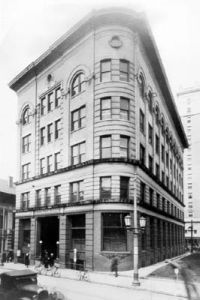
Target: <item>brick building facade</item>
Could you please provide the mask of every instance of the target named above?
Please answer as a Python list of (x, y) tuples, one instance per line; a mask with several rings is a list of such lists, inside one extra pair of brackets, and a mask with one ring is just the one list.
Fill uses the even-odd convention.
[(183, 200), (183, 166), (182, 161), (183, 149), (188, 145), (154, 40), (145, 17), (132, 11), (114, 9), (98, 11), (88, 15), (67, 33), (53, 44), (46, 52), (10, 82), (10, 87), (18, 94), (18, 174), (16, 214), (15, 252), (30, 244), (31, 258), (39, 257), (45, 250), (58, 256), (63, 267), (73, 267), (73, 249), (77, 249), (77, 265), (85, 264), (88, 269), (109, 270), (110, 260), (113, 255), (119, 255), (121, 269), (131, 269), (132, 265), (133, 235), (125, 229), (124, 216), (129, 213), (133, 215), (133, 199), (137, 198), (139, 215), (144, 215), (147, 220), (146, 230), (139, 235), (140, 257), (140, 266), (148, 265), (179, 254), (183, 252), (184, 227)]

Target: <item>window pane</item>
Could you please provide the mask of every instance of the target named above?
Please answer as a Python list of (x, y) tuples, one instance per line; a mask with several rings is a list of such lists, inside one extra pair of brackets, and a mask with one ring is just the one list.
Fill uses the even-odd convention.
[(110, 71), (111, 67), (111, 62), (112, 61), (109, 60), (101, 62), (101, 70), (102, 72), (106, 72)]
[(101, 139), (102, 145), (102, 147), (111, 147), (111, 137), (104, 137)]
[(102, 149), (101, 155), (102, 153), (102, 158), (107, 158), (111, 157), (111, 149), (109, 148), (104, 148), (106, 149)]
[(110, 72), (105, 72), (107, 73), (102, 73), (101, 79), (103, 80), (101, 81), (109, 81), (111, 79), (111, 75)]
[(128, 73), (128, 62), (122, 61), (120, 61), (120, 71), (127, 73)]
[(107, 99), (101, 99), (101, 108), (104, 109), (110, 109), (111, 107), (111, 99), (109, 98), (105, 98)]
[(85, 143), (81, 143), (80, 146), (80, 154), (85, 153)]
[(128, 138), (122, 137), (120, 139), (120, 147), (122, 147), (127, 148), (128, 146)]
[(121, 98), (120, 101), (120, 108), (124, 110), (128, 110), (129, 108), (129, 99)]

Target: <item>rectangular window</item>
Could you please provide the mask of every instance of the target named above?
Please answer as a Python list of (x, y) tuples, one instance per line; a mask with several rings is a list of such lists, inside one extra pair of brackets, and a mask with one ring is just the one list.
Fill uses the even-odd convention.
[(153, 160), (152, 156), (149, 155), (149, 170), (152, 174), (153, 172)]
[(156, 196), (157, 208), (160, 209), (160, 196), (157, 192)]
[(22, 180), (25, 180), (30, 178), (30, 165), (32, 164), (28, 163), (23, 165), (22, 166)]
[(52, 172), (53, 170), (53, 157), (54, 156), (50, 155), (48, 156), (47, 157), (47, 172)]
[(76, 181), (78, 182), (74, 182), (70, 183), (71, 201), (72, 202), (76, 202), (83, 201), (84, 199), (84, 192), (83, 181)]
[(41, 146), (44, 145), (45, 141), (45, 127), (44, 127), (40, 129), (40, 144)]
[(140, 201), (141, 203), (145, 202), (145, 193), (146, 187), (145, 183), (141, 182), (140, 183)]
[(58, 108), (60, 106), (61, 96), (61, 89), (59, 86), (55, 91), (55, 108)]
[(60, 167), (60, 152), (56, 152), (58, 153), (55, 153), (55, 171), (59, 169)]
[(24, 192), (26, 193), (22, 193), (21, 196), (21, 208), (23, 209), (27, 209), (29, 208), (30, 200), (30, 192)]
[(53, 93), (49, 93), (51, 94), (48, 94), (48, 112), (51, 112), (53, 109)]
[(163, 170), (162, 172), (162, 182), (164, 185), (165, 181), (165, 174)]
[(155, 144), (156, 154), (160, 155), (160, 147), (159, 142), (160, 144), (159, 139), (159, 138), (157, 134), (156, 133), (155, 140)]
[(158, 164), (156, 162), (156, 176), (159, 180), (160, 178), (160, 169)]
[(129, 107), (130, 103), (130, 99), (122, 97), (120, 97), (120, 118), (125, 120), (129, 120), (129, 112), (130, 108)]
[(100, 63), (100, 81), (110, 81), (111, 79), (111, 59), (104, 59), (106, 60), (102, 60)]
[(129, 177), (120, 177), (120, 200), (123, 201), (127, 201), (129, 198)]
[(77, 249), (78, 252), (85, 252), (85, 225), (85, 214), (82, 215), (78, 214), (76, 215), (70, 216), (68, 217), (71, 224), (71, 249)]
[(129, 156), (129, 137), (124, 136), (120, 136), (120, 157), (128, 158)]
[(45, 158), (41, 158), (40, 161), (40, 173), (41, 175), (45, 173)]
[(50, 142), (52, 141), (53, 137), (53, 123), (49, 123), (51, 124), (48, 124), (47, 129), (47, 141)]
[(149, 188), (149, 203), (152, 207), (153, 206), (153, 202), (154, 192), (152, 188)]
[(169, 165), (169, 155), (167, 151), (166, 153), (166, 166), (168, 169)]
[(41, 97), (41, 102), (40, 111), (42, 117), (45, 113), (46, 105), (46, 98), (44, 97), (42, 99)]
[(61, 119), (59, 119), (55, 121), (55, 139), (56, 139), (60, 138), (61, 128)]
[(110, 119), (111, 117), (111, 97), (104, 97), (106, 98), (101, 98), (100, 101), (100, 119), (102, 120), (106, 119)]
[(162, 145), (161, 148), (161, 159), (164, 164), (165, 157), (165, 154), (164, 145)]
[(100, 199), (103, 200), (107, 200), (111, 199), (111, 177), (101, 177), (100, 180)]
[(172, 159), (170, 159), (170, 170), (172, 173)]
[(129, 81), (129, 62), (125, 60), (120, 60), (120, 80), (125, 81)]
[(166, 201), (164, 197), (162, 199), (162, 210), (165, 211), (165, 205)]
[(81, 163), (85, 161), (85, 142), (82, 143), (78, 144), (71, 147), (72, 159), (71, 157), (72, 163), (71, 161), (72, 165), (75, 165)]
[(153, 128), (149, 123), (148, 128), (148, 140), (149, 144), (151, 144), (152, 146), (153, 142)]
[(41, 198), (42, 200), (41, 195), (41, 189), (37, 189), (39, 190), (36, 190), (36, 206), (39, 207), (41, 206)]
[(61, 185), (56, 185), (54, 188), (54, 200), (55, 204), (60, 204), (61, 202)]
[(112, 157), (112, 147), (111, 136), (102, 136), (104, 137), (100, 137), (100, 157), (103, 158), (108, 158)]
[(86, 115), (86, 110), (85, 106), (82, 107), (76, 110), (71, 113), (71, 129), (72, 131), (80, 129), (84, 127), (85, 127)]
[(140, 161), (142, 165), (145, 165), (145, 148), (141, 143), (140, 145)]
[(121, 251), (119, 252), (127, 251), (127, 231), (125, 226), (124, 219), (126, 214), (120, 213), (103, 213), (102, 216), (102, 229), (103, 233), (102, 238), (103, 239), (102, 243), (103, 251)]
[(31, 138), (31, 134), (27, 135), (26, 136), (22, 138), (22, 151), (23, 153), (27, 153), (30, 152)]
[(143, 112), (140, 108), (140, 130), (144, 135), (145, 131), (145, 117)]
[(166, 186), (169, 187), (169, 178), (170, 177), (166, 176)]
[(51, 189), (52, 188), (48, 187), (46, 188), (45, 189), (45, 205), (48, 206), (51, 204)]

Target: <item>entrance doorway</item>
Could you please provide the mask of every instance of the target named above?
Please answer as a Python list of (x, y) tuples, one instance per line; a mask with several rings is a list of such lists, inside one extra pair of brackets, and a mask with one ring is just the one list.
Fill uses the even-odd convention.
[(45, 250), (47, 251), (49, 255), (53, 253), (55, 258), (59, 256), (59, 248), (58, 250), (59, 244), (59, 218), (55, 216), (51, 217), (38, 218), (38, 256), (40, 256), (40, 257), (44, 255)]

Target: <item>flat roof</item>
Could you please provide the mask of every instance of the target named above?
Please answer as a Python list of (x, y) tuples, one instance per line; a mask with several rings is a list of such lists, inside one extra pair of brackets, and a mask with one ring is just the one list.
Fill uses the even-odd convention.
[(17, 91), (24, 85), (54, 62), (81, 39), (96, 28), (109, 24), (110, 25), (123, 25), (129, 28), (133, 31), (137, 31), (139, 34), (144, 47), (148, 54), (148, 57), (153, 67), (154, 72), (167, 106), (170, 113), (179, 137), (180, 137), (183, 147), (188, 147), (188, 141), (176, 106), (169, 84), (161, 59), (156, 45), (149, 25), (146, 17), (143, 13), (123, 8), (109, 8), (111, 9), (94, 10), (79, 22), (60, 38), (45, 52), (37, 59), (30, 64), (9, 83), (9, 87), (15, 91)]

